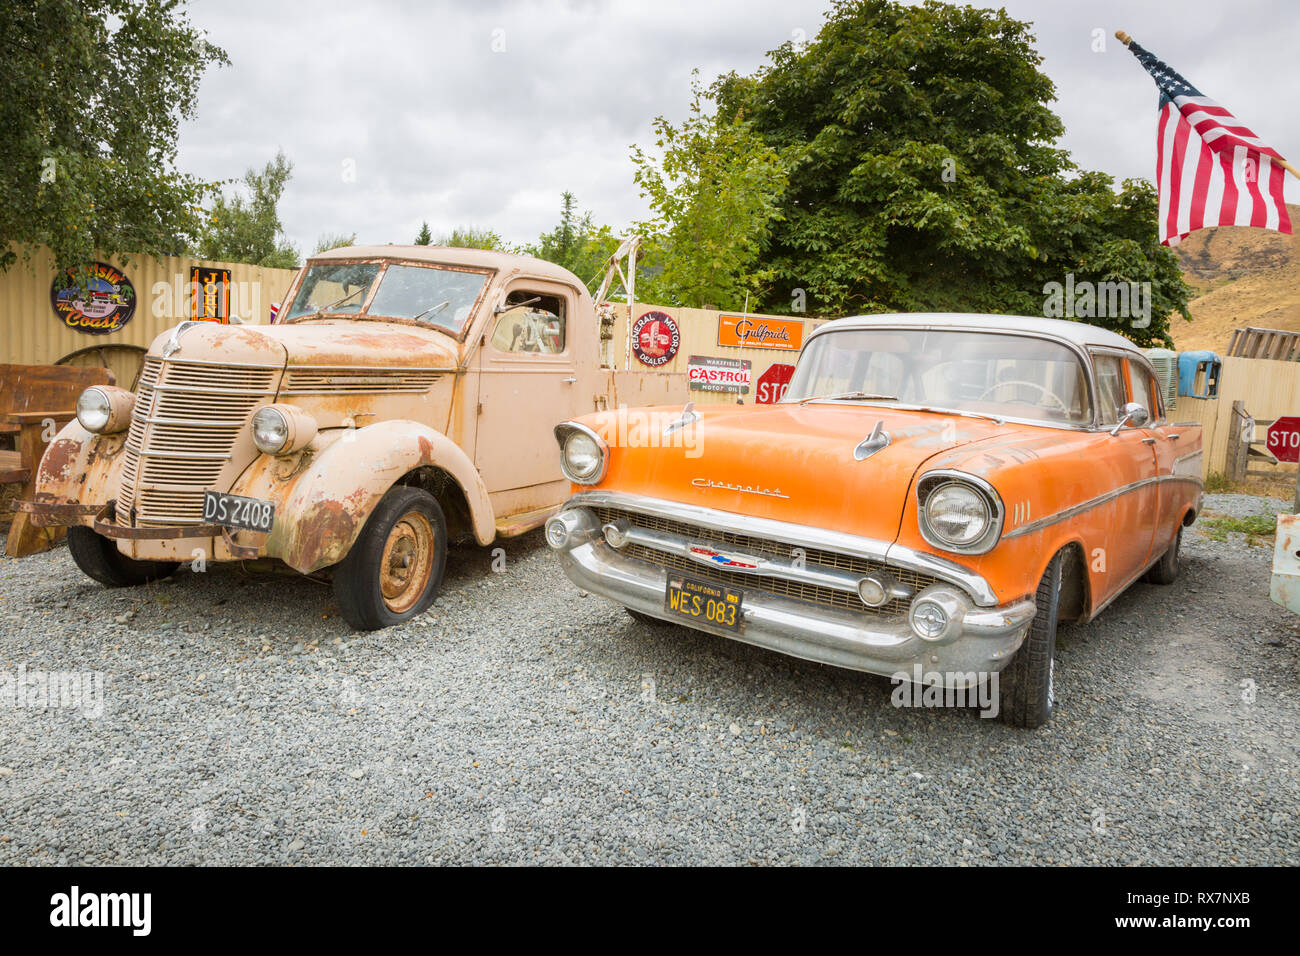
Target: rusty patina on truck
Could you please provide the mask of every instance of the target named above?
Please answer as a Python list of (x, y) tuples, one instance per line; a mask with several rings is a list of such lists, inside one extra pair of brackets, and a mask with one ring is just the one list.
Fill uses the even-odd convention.
[(436, 597), (451, 540), (471, 540), (483, 545), (539, 527), (565, 498), (568, 486), (552, 451), (550, 431), (560, 421), (625, 402), (649, 405), (685, 396), (685, 382), (664, 374), (617, 372), (600, 365), (600, 323), (584, 284), (565, 269), (537, 259), (489, 251), (420, 246), (339, 248), (311, 258), (296, 277), (274, 324), (263, 326), (184, 322), (153, 341), (133, 389), (89, 388), (78, 401), (78, 418), (59, 433), (41, 461), (33, 500), (16, 505), (38, 524), (68, 526), (69, 551), (82, 571), (109, 587), (136, 585), (170, 575), (181, 562), (273, 558), (306, 575), (331, 568), (335, 593), (345, 619), (361, 630), (387, 626), (421, 613)]

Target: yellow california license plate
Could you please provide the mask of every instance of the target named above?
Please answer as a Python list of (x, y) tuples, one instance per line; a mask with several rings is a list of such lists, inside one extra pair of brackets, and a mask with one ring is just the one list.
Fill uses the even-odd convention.
[(691, 626), (716, 629), (731, 633), (743, 633), (744, 621), (742, 610), (743, 591), (680, 575), (669, 575), (667, 583), (664, 608), (672, 616)]

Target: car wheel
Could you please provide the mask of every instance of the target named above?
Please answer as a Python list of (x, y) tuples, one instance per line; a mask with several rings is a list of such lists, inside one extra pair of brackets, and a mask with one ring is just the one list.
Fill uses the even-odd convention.
[(358, 630), (373, 630), (405, 621), (427, 610), (437, 595), (445, 569), (447, 542), (445, 517), (437, 501), (425, 490), (396, 486), (384, 496), (366, 523), (353, 547), (334, 571), (333, 589), (344, 618)]
[(1170, 547), (1152, 567), (1145, 574), (1143, 580), (1153, 584), (1164, 585), (1172, 584), (1177, 579), (1180, 569), (1179, 558), (1182, 530), (1180, 526)]
[(1037, 614), (1031, 623), (1028, 634), (1009, 664), (999, 675), (1000, 703), (1000, 716), (1004, 723), (1023, 728), (1036, 728), (1047, 722), (1052, 713), (1055, 698), (1054, 677), (1054, 660), (1062, 582), (1064, 557), (1063, 551), (1052, 559), (1036, 591)]
[(166, 578), (173, 574), (179, 566), (179, 562), (136, 560), (123, 555), (112, 541), (84, 526), (76, 526), (68, 529), (67, 539), (68, 547), (74, 561), (83, 573), (105, 586), (115, 588), (141, 585)]
[(654, 627), (669, 627), (676, 626), (674, 622), (666, 620), (629, 608), (625, 608), (628, 614), (636, 621), (643, 624)]

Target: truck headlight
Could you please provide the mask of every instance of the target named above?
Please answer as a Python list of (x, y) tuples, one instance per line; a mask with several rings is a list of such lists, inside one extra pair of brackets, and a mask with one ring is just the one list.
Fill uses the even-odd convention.
[(128, 427), (135, 400), (134, 394), (124, 389), (108, 386), (95, 386), (84, 390), (76, 402), (76, 417), (83, 428), (95, 434), (111, 434), (123, 431)]
[(556, 435), (561, 447), (561, 468), (566, 478), (575, 483), (592, 485), (597, 484), (603, 479), (607, 467), (608, 449), (604, 441), (594, 432), (585, 426), (571, 422), (566, 422), (556, 427)]
[(317, 423), (310, 415), (295, 406), (279, 404), (266, 406), (254, 414), (252, 422), (252, 434), (254, 443), (259, 450), (268, 455), (280, 455), (291, 454), (302, 449), (313, 440), (317, 432)]
[(918, 518), (922, 535), (928, 543), (941, 549), (960, 553), (981, 554), (991, 549), (1000, 536), (1003, 519), (1003, 509), (1000, 497), (990, 484), (974, 476), (945, 472), (931, 472), (918, 481)]

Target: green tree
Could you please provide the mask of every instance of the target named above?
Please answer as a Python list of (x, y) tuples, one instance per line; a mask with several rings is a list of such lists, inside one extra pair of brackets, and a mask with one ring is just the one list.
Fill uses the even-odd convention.
[(356, 245), (357, 241), (357, 236), (355, 232), (351, 234), (322, 234), (314, 247), (313, 256), (321, 253), (332, 249)]
[(415, 240), (415, 244), (428, 246), (432, 243), (432, 235), (427, 221), (422, 222), (421, 228)]
[(439, 246), (469, 248), (502, 251), (511, 251), (500, 235), (489, 229), (470, 226), (465, 227), (456, 227), (449, 233), (440, 235), (434, 244)]
[(246, 263), (269, 268), (297, 268), (300, 263), (299, 251), (284, 236), (277, 208), (285, 187), (292, 174), (292, 164), (280, 150), (260, 173), (252, 168), (248, 169), (242, 182), (248, 194), (247, 199), (237, 191), (228, 198), (221, 194), (215, 199), (209, 212), (209, 222), (198, 246), (198, 257), (211, 260)]
[(541, 235), (536, 243), (525, 245), (521, 251), (564, 267), (576, 275), (594, 291), (603, 277), (606, 260), (617, 248), (619, 241), (609, 226), (596, 226), (592, 212), (582, 212), (573, 193), (567, 191), (562, 194), (560, 220), (554, 229)]
[(0, 85), (0, 268), (16, 259), (11, 243), (28, 252), (35, 245), (49, 246), (60, 268), (79, 268), (97, 253), (178, 254), (196, 237), (202, 226), (201, 204), (215, 186), (175, 170), (178, 121), (194, 116), (199, 79), (210, 65), (229, 63), (225, 53), (192, 27), (179, 3), (126, 0), (24, 0), (0, 6), (0, 48), (5, 52)]
[(1126, 318), (1092, 319), (1144, 344), (1167, 342), (1169, 313), (1186, 311), (1187, 293), (1171, 251), (1157, 244), (1153, 192), (1141, 183), (1125, 183), (1117, 193), (1110, 176), (1081, 172), (1056, 143), (1064, 128), (1050, 106), (1056, 90), (1040, 67), (1030, 26), (998, 11), (931, 2), (911, 7), (885, 0), (836, 0), (824, 26), (805, 48), (786, 43), (752, 76), (727, 75), (714, 84), (721, 122), (745, 118), (766, 144), (779, 152), (791, 175), (761, 261), (774, 275), (759, 304), (765, 311), (790, 312), (806, 294), (807, 310), (827, 314), (938, 310), (1043, 313), (1045, 283), (1107, 276), (1151, 283), (1155, 308), (1148, 328), (1134, 328)]
[(655, 144), (663, 153), (659, 158), (648, 155), (639, 147), (633, 147), (634, 179), (649, 202), (655, 217), (635, 226), (646, 242), (647, 264), (644, 283), (638, 280), (638, 295), (649, 300), (691, 307), (709, 305), (724, 309), (741, 309), (748, 295), (759, 293), (775, 272), (759, 263), (759, 255), (775, 221), (783, 216), (778, 203), (787, 183), (787, 172), (776, 149), (767, 145), (737, 109), (724, 119), (705, 110), (706, 95), (695, 80), (689, 116), (677, 127), (661, 116), (654, 119)]

